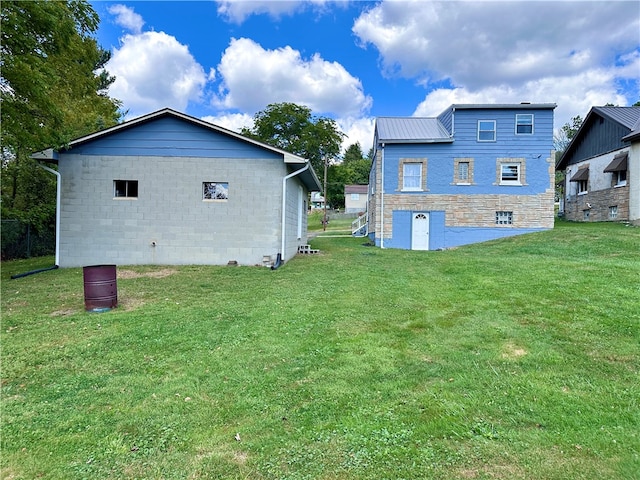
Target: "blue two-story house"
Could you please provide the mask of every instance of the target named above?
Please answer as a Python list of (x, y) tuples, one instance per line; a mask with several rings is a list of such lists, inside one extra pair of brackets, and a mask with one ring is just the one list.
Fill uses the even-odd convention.
[(374, 159), (370, 175), (367, 229), (370, 240), (380, 247), (421, 250), (436, 250), (554, 228), (554, 183), (553, 114), (556, 104), (523, 104), (453, 105), (435, 118), (399, 117), (382, 117), (376, 119), (374, 142)]

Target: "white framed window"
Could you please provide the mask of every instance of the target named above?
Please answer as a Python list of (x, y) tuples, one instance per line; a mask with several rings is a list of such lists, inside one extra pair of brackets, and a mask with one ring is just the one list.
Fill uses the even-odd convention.
[(533, 128), (533, 122), (534, 118), (533, 114), (516, 114), (516, 135), (529, 135), (534, 133)]
[(518, 163), (501, 163), (500, 168), (500, 185), (521, 185), (520, 176), (520, 169), (521, 165)]
[(580, 194), (586, 194), (588, 191), (588, 180), (584, 179), (586, 180), (580, 180), (576, 182), (577, 184), (577, 193)]
[(586, 167), (580, 168), (572, 175), (569, 181), (576, 184), (576, 194), (583, 195), (587, 193), (588, 189), (589, 172), (589, 168), (587, 165)]
[(203, 201), (227, 201), (229, 197), (229, 184), (226, 182), (203, 182)]
[(407, 162), (402, 164), (403, 172), (402, 191), (417, 191), (422, 190), (422, 163)]
[(477, 141), (482, 142), (496, 142), (496, 120), (479, 120), (478, 122)]
[(511, 211), (496, 211), (495, 214), (495, 224), (498, 225), (512, 225), (513, 223), (513, 212)]
[(350, 199), (355, 201), (359, 200), (359, 194), (357, 193), (351, 193), (350, 195)]
[(613, 172), (614, 186), (618, 187), (627, 185), (627, 170), (621, 170), (619, 171)]
[(114, 198), (138, 198), (138, 180), (114, 180)]
[(609, 209), (609, 219), (613, 220), (617, 219), (618, 213), (618, 206), (616, 205), (614, 206), (610, 206)]

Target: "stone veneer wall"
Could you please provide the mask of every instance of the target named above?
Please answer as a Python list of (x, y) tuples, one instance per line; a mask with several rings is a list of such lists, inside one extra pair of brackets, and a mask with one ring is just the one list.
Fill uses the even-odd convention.
[[(565, 204), (565, 218), (572, 221), (587, 221), (591, 222), (608, 221), (627, 221), (629, 218), (629, 185), (624, 186), (588, 192), (582, 195), (577, 195), (567, 198)], [(609, 207), (617, 205), (618, 209), (617, 217), (614, 219), (609, 219)], [(585, 210), (589, 210), (589, 219), (585, 220), (584, 215)]]
[[(436, 195), (427, 194), (423, 195), (389, 194), (385, 195), (385, 222), (384, 226), (385, 238), (391, 237), (392, 221), (392, 212), (397, 210), (418, 211), (445, 211), (445, 224), (449, 227), (510, 228), (554, 228), (554, 193), (548, 191), (537, 195), (509, 195), (503, 194), (481, 195), (464, 195), (460, 194)], [(513, 225), (495, 225), (495, 211), (513, 211)]]

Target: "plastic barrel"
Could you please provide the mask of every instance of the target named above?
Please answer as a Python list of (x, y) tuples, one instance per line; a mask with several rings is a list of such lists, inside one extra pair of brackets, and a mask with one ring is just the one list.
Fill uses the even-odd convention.
[(117, 288), (116, 265), (95, 265), (93, 266), (83, 266), (85, 310), (89, 311), (103, 311), (117, 307)]

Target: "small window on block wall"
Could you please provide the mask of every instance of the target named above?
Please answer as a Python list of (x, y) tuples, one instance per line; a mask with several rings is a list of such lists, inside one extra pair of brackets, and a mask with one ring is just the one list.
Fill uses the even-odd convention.
[(138, 198), (138, 180), (114, 180), (114, 198)]
[(203, 200), (208, 201), (228, 201), (229, 184), (225, 182), (203, 182)]
[(618, 206), (616, 205), (614, 206), (610, 206), (609, 209), (609, 219), (613, 220), (617, 219), (618, 213)]

